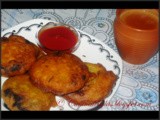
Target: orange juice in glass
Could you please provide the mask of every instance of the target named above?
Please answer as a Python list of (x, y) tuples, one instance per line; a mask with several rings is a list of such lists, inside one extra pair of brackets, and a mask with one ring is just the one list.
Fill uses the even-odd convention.
[(116, 17), (114, 21), (114, 30), (115, 42), (120, 55), (122, 58), (124, 60), (129, 63), (134, 64), (142, 64), (146, 63), (149, 59), (153, 57), (158, 50), (159, 40), (159, 15), (158, 10), (154, 9), (117, 9), (116, 13)]

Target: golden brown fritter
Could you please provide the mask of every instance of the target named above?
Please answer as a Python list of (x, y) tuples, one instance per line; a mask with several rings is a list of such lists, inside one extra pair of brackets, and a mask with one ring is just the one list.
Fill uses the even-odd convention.
[(91, 105), (97, 103), (101, 101), (107, 97), (110, 93), (115, 82), (117, 78), (115, 74), (111, 71), (106, 71), (106, 69), (100, 64), (98, 64), (86, 63), (87, 67), (88, 65), (89, 70), (92, 74), (87, 82), (84, 87), (80, 90), (73, 93), (68, 94), (63, 97), (70, 102), (71, 102), (78, 105)]
[(27, 71), (28, 71), (31, 66), (36, 60), (38, 58), (43, 54), (36, 45), (35, 45), (24, 38), (20, 36), (16, 35), (12, 35), (8, 38), (1, 38), (1, 72), (3, 76), (9, 76), (7, 77), (23, 74)]
[(40, 57), (45, 55), (44, 51), (39, 47), (34, 44), (23, 37), (18, 35), (13, 35), (9, 36), (9, 41), (18, 42), (29, 44), (30, 44), (35, 48), (36, 52), (36, 54), (37, 58), (41, 58)]
[(47, 93), (36, 87), (31, 83), (29, 75), (25, 74), (24, 75), (20, 75), (12, 77), (11, 77), (5, 81), (2, 87), (2, 97), (4, 101), (4, 102), (10, 110), (15, 111), (45, 111), (49, 110), (52, 105), (56, 103), (55, 98), (55, 96), (51, 93)]
[(17, 42), (26, 43), (32, 44), (30, 42), (23, 37), (18, 35), (11, 35), (8, 37), (9, 41)]
[(58, 53), (51, 54), (45, 55), (47, 56), (42, 57), (34, 64), (30, 70), (31, 79), (35, 85), (47, 91), (52, 92), (55, 94), (60, 95), (62, 95), (76, 91), (83, 87), (87, 79), (88, 79), (89, 73), (87, 66), (77, 57), (75, 55), (67, 53), (63, 53), (57, 52)]

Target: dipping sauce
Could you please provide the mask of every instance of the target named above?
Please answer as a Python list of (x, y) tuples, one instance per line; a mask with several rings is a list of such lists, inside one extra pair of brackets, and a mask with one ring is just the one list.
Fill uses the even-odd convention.
[(149, 30), (154, 29), (158, 27), (158, 17), (155, 15), (149, 12), (145, 12), (141, 10), (129, 10), (124, 12), (123, 12), (120, 17), (120, 18), (124, 23), (133, 28), (144, 30)]
[(74, 31), (69, 28), (65, 26), (54, 26), (56, 27), (52, 27), (42, 31), (38, 36), (39, 42), (40, 42), (40, 46), (45, 52), (51, 51), (49, 52), (56, 51), (61, 51), (72, 52), (72, 51), (75, 47), (78, 41), (78, 36)]

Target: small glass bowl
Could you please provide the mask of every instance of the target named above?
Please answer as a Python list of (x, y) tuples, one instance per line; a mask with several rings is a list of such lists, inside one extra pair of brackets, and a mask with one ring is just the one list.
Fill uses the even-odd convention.
[[(80, 36), (77, 30), (73, 27), (67, 24), (61, 23), (50, 22), (48, 23), (41, 28), (38, 32), (36, 36), (37, 40), (37, 42), (38, 46), (44, 50), (44, 52), (48, 53), (61, 52), (66, 52), (71, 53), (75, 51), (79, 47), (80, 43)], [(62, 50), (54, 49), (55, 48), (51, 49), (46, 47), (48, 46), (44, 46), (40, 41), (40, 35), (44, 32), (49, 29), (55, 28), (58, 27), (64, 27), (69, 29), (67, 30), (70, 30), (76, 37), (76, 43), (70, 48), (64, 49)], [(61, 35), (66, 33), (61, 33), (60, 35)], [(63, 30), (61, 31), (63, 32)], [(61, 32), (60, 30), (59, 32)], [(54, 42), (53, 40), (52, 42)], [(58, 37), (58, 34), (57, 35)]]

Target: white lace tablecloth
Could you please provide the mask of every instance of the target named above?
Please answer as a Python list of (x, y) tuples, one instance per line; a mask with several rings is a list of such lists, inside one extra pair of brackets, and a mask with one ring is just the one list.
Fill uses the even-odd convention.
[[(115, 9), (1, 9), (1, 32), (9, 28), (29, 20), (38, 18), (51, 20), (59, 22), (63, 22), (71, 25), (96, 37), (118, 53), (114, 40), (113, 27), (113, 23), (115, 16)], [(135, 65), (129, 64), (123, 61), (123, 72), (121, 82), (119, 87), (116, 93), (111, 100), (107, 103), (105, 103), (106, 107), (104, 107), (104, 110), (130, 110), (135, 111), (139, 110), (146, 111), (159, 111), (159, 70), (158, 72), (159, 64), (159, 54), (157, 53), (154, 57), (149, 60), (146, 64), (140, 65)]]

